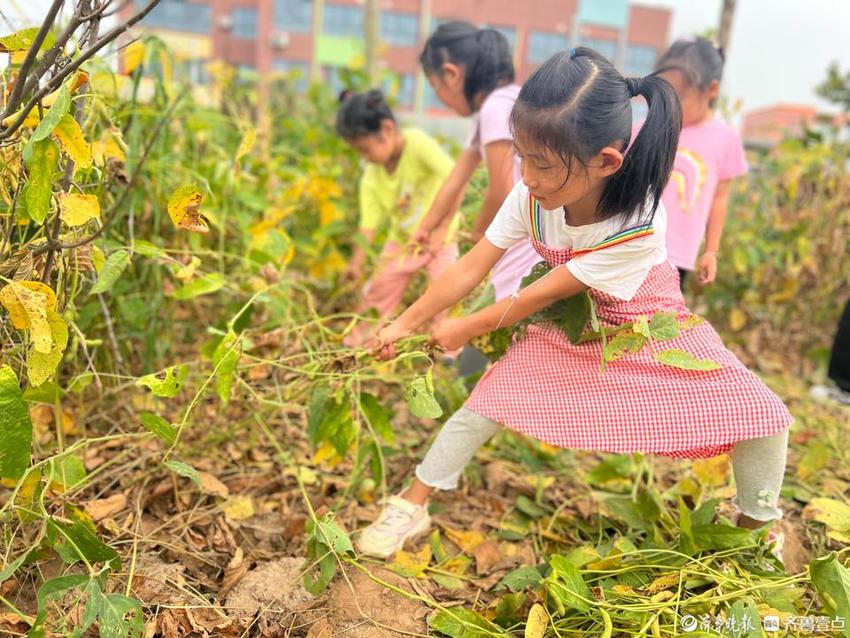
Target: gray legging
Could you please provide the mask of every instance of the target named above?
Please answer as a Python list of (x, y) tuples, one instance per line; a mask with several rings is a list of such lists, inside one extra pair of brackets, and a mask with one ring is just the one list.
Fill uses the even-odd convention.
[[(785, 470), (788, 435), (787, 429), (772, 436), (741, 441), (736, 444), (731, 454), (733, 471), (737, 487), (735, 504), (742, 513), (755, 520), (768, 521), (782, 518), (782, 513), (778, 506), (778, 498)], [(447, 490), (456, 488), (462, 472), (476, 451), (501, 428), (499, 424), (466, 408), (462, 407), (444, 424), (422, 462), (416, 469), (416, 477), (428, 486), (438, 489)]]

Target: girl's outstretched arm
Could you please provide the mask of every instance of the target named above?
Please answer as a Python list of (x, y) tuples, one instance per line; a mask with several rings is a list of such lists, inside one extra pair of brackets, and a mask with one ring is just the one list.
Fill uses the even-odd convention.
[(489, 143), (485, 148), (486, 163), (488, 174), (488, 183), (482, 204), (473, 229), (473, 240), (477, 242), (481, 239), (515, 184), (514, 175), (514, 163), (515, 151), (513, 143), (508, 140), (500, 140)]
[(468, 148), (462, 152), (449, 175), (435, 197), (428, 212), (420, 222), (419, 226), (411, 238), (411, 243), (422, 244), (427, 244), (433, 231), (439, 227), (459, 208), (466, 187), (473, 173), (481, 160), (480, 155), (476, 149)]
[(461, 318), (444, 320), (432, 335), (432, 343), (448, 350), (457, 350), (471, 339), (502, 327), (510, 326), (561, 299), (573, 296), (586, 290), (588, 286), (581, 282), (565, 266), (553, 269), (546, 275), (519, 292), (479, 311)]
[(380, 358), (390, 358), (394, 356), (393, 344), (400, 339), (412, 334), (422, 325), (444, 310), (452, 306), (467, 296), (484, 278), (504, 253), (504, 249), (497, 248), (485, 238), (480, 241), (467, 253), (441, 273), (439, 277), (429, 286), (424, 295), (407, 309), (391, 324), (380, 331), (377, 335)]

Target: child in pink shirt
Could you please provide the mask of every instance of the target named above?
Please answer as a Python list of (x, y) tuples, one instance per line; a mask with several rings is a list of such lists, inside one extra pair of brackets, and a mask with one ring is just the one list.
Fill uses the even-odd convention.
[[(426, 77), (440, 100), (460, 116), (477, 115), (470, 140), (436, 197), (429, 212), (423, 219), (413, 237), (414, 242), (427, 243), (432, 232), (457, 210), (471, 176), (481, 162), (485, 163), (488, 174), (488, 183), (481, 208), (475, 221), (473, 241), (480, 241), (502, 203), (520, 178), (519, 160), (515, 152), (510, 124), (510, 114), (521, 88), (514, 82), (515, 76), (512, 54), (508, 41), (502, 33), (490, 28), (479, 29), (470, 23), (456, 21), (443, 24), (428, 38), (420, 58)], [(502, 299), (519, 289), (521, 280), (540, 259), (527, 240), (508, 250), (491, 274), (496, 300)]]
[(748, 172), (741, 138), (729, 125), (715, 118), (712, 111), (718, 95), (724, 62), (723, 52), (706, 38), (676, 41), (657, 63), (655, 73), (670, 82), (679, 98), (682, 110), (683, 124), (672, 173), (662, 198), (668, 217), (667, 248), (670, 261), (678, 268), (682, 287), (688, 273), (697, 269), (699, 284), (704, 285), (715, 280), (717, 269), (717, 258), (723, 229), (728, 211), (728, 201), (733, 179)]

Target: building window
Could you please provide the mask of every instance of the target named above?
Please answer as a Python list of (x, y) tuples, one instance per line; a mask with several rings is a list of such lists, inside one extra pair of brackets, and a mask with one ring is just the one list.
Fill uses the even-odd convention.
[(312, 32), (312, 0), (275, 0), (274, 11), (274, 22), (277, 27), (288, 31), (303, 32)]
[(161, 0), (142, 21), (143, 26), (201, 33), (209, 33), (211, 29), (212, 13), (210, 5), (182, 0)]
[(569, 44), (567, 36), (563, 34), (537, 31), (531, 31), (528, 43), (528, 59), (533, 63), (543, 63), (556, 53), (566, 50)]
[(385, 11), (381, 15), (381, 36), (383, 40), (394, 45), (411, 47), (416, 45), (418, 40), (418, 20), (415, 14)]
[(324, 7), (323, 18), (323, 31), (326, 35), (342, 37), (357, 37), (359, 38), (363, 36), (363, 12), (361, 7), (328, 4)]
[(593, 49), (602, 55), (613, 64), (616, 63), (618, 44), (616, 41), (612, 40), (589, 38), (582, 38), (579, 45), (581, 46)]
[(207, 69), (208, 60), (191, 59), (178, 61), (174, 62), (175, 76), (181, 80), (196, 85), (205, 85), (209, 83), (210, 78)]
[(515, 47), (516, 35), (516, 30), (512, 27), (493, 25), (484, 25), (485, 28), (490, 28), (495, 30), (503, 34), (506, 38), (508, 42), (512, 51)]
[(626, 48), (625, 62), (624, 67), (624, 74), (631, 76), (645, 76), (650, 74), (653, 70), (655, 65), (657, 52), (655, 48), (647, 45), (635, 45), (629, 44)]
[(233, 24), (232, 33), (233, 37), (247, 39), (256, 39), (257, 33), (257, 10), (253, 8), (243, 7), (235, 7), (232, 11), (232, 16)]

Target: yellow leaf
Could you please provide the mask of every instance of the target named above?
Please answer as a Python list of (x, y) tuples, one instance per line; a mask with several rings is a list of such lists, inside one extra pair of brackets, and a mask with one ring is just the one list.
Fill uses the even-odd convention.
[(721, 455), (714, 457), (695, 460), (692, 465), (693, 470), (700, 483), (705, 486), (718, 487), (726, 484), (726, 478), (730, 464), (730, 459), (728, 455)]
[(329, 466), (332, 467), (338, 464), (342, 461), (342, 457), (340, 457), (331, 441), (326, 440), (313, 456), (312, 463), (317, 465), (323, 462), (327, 461)]
[(528, 616), (524, 634), (525, 638), (543, 638), (549, 623), (548, 615), (544, 607), (537, 602), (531, 608)]
[(747, 314), (739, 308), (733, 308), (729, 314), (729, 325), (732, 331), (737, 332), (741, 330), (746, 326), (748, 319)]
[(389, 566), (393, 571), (403, 576), (409, 577), (424, 578), (426, 569), (430, 563), (432, 555), (430, 544), (426, 543), (418, 552), (413, 553), (400, 550), (395, 553), (394, 560)]
[(474, 530), (463, 531), (445, 526), (445, 532), (449, 539), (465, 552), (472, 553), (479, 545), (485, 541), (484, 537), (481, 533)]
[(83, 194), (62, 194), (59, 199), (60, 205), (60, 218), (67, 225), (71, 227), (81, 226), (93, 219), (99, 219), (101, 211), (99, 201), (95, 195)]
[(232, 520), (236, 521), (249, 519), (254, 515), (255, 511), (253, 502), (251, 498), (247, 496), (237, 495), (225, 501), (221, 507), (226, 516)]
[(144, 58), (145, 52), (145, 46), (143, 42), (137, 40), (132, 42), (124, 49), (123, 62), (123, 73), (130, 75), (140, 66)]
[(92, 154), (90, 146), (86, 141), (79, 125), (75, 119), (69, 114), (65, 114), (53, 130), (52, 134), (56, 137), (65, 153), (73, 160), (78, 168), (90, 168), (92, 165)]
[(824, 524), (829, 530), (844, 533), (850, 532), (850, 505), (837, 500), (822, 497), (818, 497), (811, 500), (806, 506), (803, 511), (803, 518), (806, 520), (814, 520)]
[(29, 380), (32, 386), (38, 386), (48, 380), (61, 362), (68, 342), (68, 329), (62, 316), (51, 310), (47, 310), (46, 317), (50, 332), (51, 346), (48, 353), (38, 351), (35, 347), (35, 341), (29, 351), (27, 358), (27, 371)]
[(18, 329), (30, 329), (34, 348), (38, 352), (45, 354), (50, 354), (52, 343), (51, 329), (47, 319), (47, 310), (54, 310), (56, 306), (56, 295), (46, 284), (30, 281), (13, 282), (0, 290), (0, 303), (8, 310), (13, 326)]
[(235, 162), (238, 163), (241, 158), (251, 152), (256, 141), (256, 131), (253, 127), (249, 127), (245, 132), (235, 155)]
[(121, 144), (121, 132), (116, 129), (104, 130), (99, 139), (92, 144), (93, 162), (99, 166), (106, 165), (107, 160), (112, 159), (122, 162), (126, 162), (126, 157)]
[(209, 230), (208, 220), (198, 211), (203, 200), (203, 195), (196, 187), (189, 185), (180, 188), (173, 192), (168, 201), (167, 208), (169, 215), (176, 226), (192, 231), (206, 234)]

